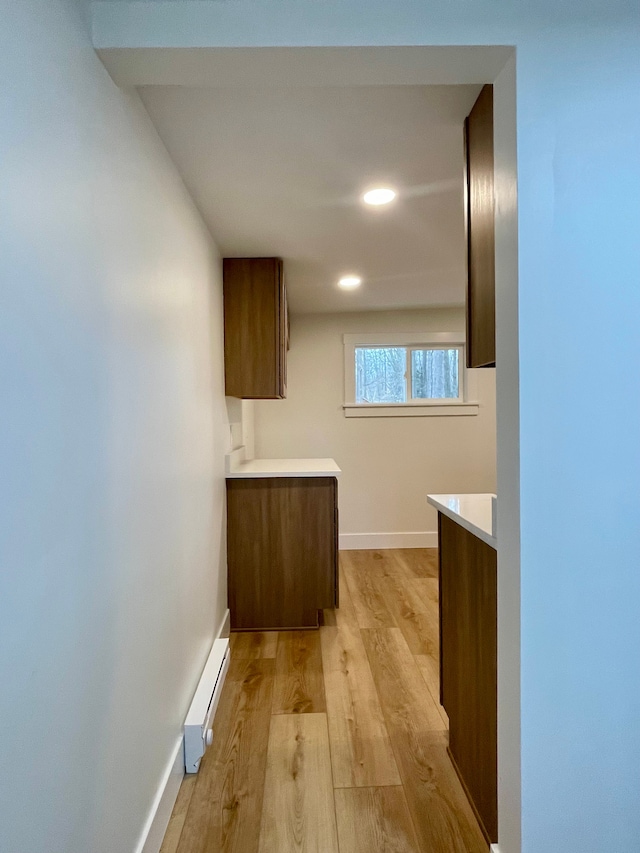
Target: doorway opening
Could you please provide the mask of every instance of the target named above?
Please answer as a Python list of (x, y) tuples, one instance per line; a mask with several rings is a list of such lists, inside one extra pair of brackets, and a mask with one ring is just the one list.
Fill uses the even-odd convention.
[[(322, 335), (363, 334), (362, 329), (335, 327), (321, 315), (376, 313), (380, 334), (390, 334), (382, 314), (393, 313), (398, 332), (414, 332), (425, 320), (416, 313), (426, 308), (443, 324), (449, 307), (434, 266), (428, 283), (429, 305), (416, 305), (412, 295), (426, 278), (405, 267), (403, 274), (387, 279), (376, 255), (389, 240), (370, 241), (371, 228), (383, 222), (381, 215), (366, 221), (368, 264), (362, 288), (347, 294), (330, 285), (342, 276), (361, 277), (346, 253), (331, 266), (333, 225), (353, 229), (353, 250), (363, 214), (359, 190), (385, 177), (373, 158), (350, 194), (343, 190), (344, 176), (367, 157), (362, 149), (330, 145), (321, 124), (344, 116), (394, 145), (402, 105), (414, 115), (414, 157), (420, 157), (420, 110), (452, 110), (453, 96), (474, 100), (483, 84), (493, 83), (496, 184), (496, 428), (497, 490), (501, 504), (498, 558), (498, 666), (499, 840), (519, 826), (519, 595), (517, 237), (515, 117), (515, 62), (510, 47), (382, 47), (378, 48), (272, 48), (205, 51), (196, 62), (173, 56), (177, 87), (155, 85), (146, 73), (142, 99), (224, 253), (238, 257), (291, 255), (292, 347), (305, 336), (312, 344), (296, 378), (308, 396), (301, 395), (301, 444), (315, 442), (314, 455), (339, 455), (326, 445), (327, 430), (311, 413), (320, 393), (311, 380), (318, 372), (333, 416), (345, 424), (342, 391), (327, 376), (335, 364), (319, 345)], [(433, 657), (426, 649), (434, 641), (434, 541), (415, 541), (419, 548), (403, 548), (407, 540), (366, 541), (367, 529), (343, 534), (343, 599), (333, 622), (328, 613), (322, 626), (330, 649), (305, 636), (235, 635), (229, 687), (228, 721), (232, 734), (241, 721), (251, 740), (229, 740), (209, 762), (226, 762), (241, 779), (245, 800), (221, 790), (217, 822), (202, 828), (203, 834), (249, 832), (244, 809), (256, 820), (258, 799), (268, 804), (250, 838), (256, 849), (268, 850), (283, 826), (268, 815), (277, 814), (277, 753), (270, 752), (269, 743), (316, 744), (327, 737), (331, 762), (323, 767), (319, 750), (294, 752), (288, 759), (318, 767), (318, 778), (329, 779), (337, 833), (344, 815), (355, 809), (380, 816), (381, 825), (398, 827), (420, 847), (419, 804), (412, 810), (413, 784), (409, 764), (421, 752), (413, 723), (421, 689), (433, 704), (433, 756), (443, 746), (444, 717), (434, 694)], [(382, 722), (392, 753), (352, 745), (352, 771), (366, 781), (353, 786), (341, 784), (337, 747), (361, 718), (348, 703), (333, 739), (327, 704), (366, 659), (367, 674), (354, 688)], [(430, 181), (406, 180), (399, 194), (418, 215), (406, 217), (396, 236), (400, 247), (408, 233), (420, 252), (429, 241), (420, 239), (420, 218), (434, 199), (449, 192), (446, 175)], [(218, 185), (209, 202), (201, 191), (214, 173), (201, 166), (216, 134), (232, 153), (249, 152), (243, 168), (221, 168), (229, 183)], [(275, 412), (276, 403), (261, 403), (250, 416), (258, 424), (250, 440), (274, 448), (291, 445)], [(189, 779), (176, 811), (178, 824), (186, 807), (177, 849), (200, 849), (193, 833), (196, 813), (204, 814), (205, 804), (187, 793), (196, 783)], [(299, 155), (303, 149), (335, 173), (334, 184), (318, 181), (311, 194), (300, 193), (286, 239), (281, 236), (290, 214), (293, 185), (314, 185)], [(362, 419), (357, 425), (373, 434), (380, 459), (395, 445), (381, 439), (383, 419)], [(118, 75), (123, 82), (136, 83), (135, 61), (101, 51), (106, 66), (122, 63)], [(465, 819), (455, 825), (444, 849), (475, 849), (465, 837)], [(291, 133), (264, 137), (260, 127), (281, 125), (285, 107), (292, 111)], [(447, 780), (452, 766), (425, 762), (420, 796), (433, 782), (436, 764)], [(374, 513), (380, 505), (364, 487), (352, 510)], [(359, 757), (358, 749), (371, 749), (384, 778), (365, 775), (368, 757)], [(392, 744), (389, 728), (403, 719), (407, 747)], [(431, 234), (432, 251), (446, 256), (444, 241)], [(295, 810), (299, 790), (293, 788), (285, 808)], [(303, 245), (308, 249), (303, 263), (289, 247)], [(327, 832), (326, 809), (313, 818)], [(381, 463), (377, 466), (378, 481), (390, 482)], [(349, 849), (358, 850), (364, 835), (351, 838)], [(345, 818), (342, 832), (348, 834), (357, 821)], [(344, 297), (363, 300), (344, 311)], [(387, 753), (393, 757), (396, 772), (384, 767)], [(277, 174), (269, 195), (259, 189)], [(394, 507), (403, 503), (400, 491), (390, 496)], [(431, 157), (446, 159), (446, 151), (432, 148)], [(244, 121), (244, 134), (238, 145), (237, 123)], [(383, 630), (380, 621), (388, 610), (392, 619)], [(422, 575), (414, 569), (416, 556), (422, 557)], [(214, 123), (212, 127), (197, 124), (196, 115)], [(252, 431), (244, 421), (238, 429), (245, 436)], [(253, 786), (262, 773), (262, 796)], [(344, 381), (342, 352), (336, 368)], [(363, 467), (357, 474), (363, 483), (368, 473)], [(406, 649), (414, 659), (411, 677)], [(268, 721), (257, 722), (270, 706)], [(438, 418), (427, 420), (431, 432)]]

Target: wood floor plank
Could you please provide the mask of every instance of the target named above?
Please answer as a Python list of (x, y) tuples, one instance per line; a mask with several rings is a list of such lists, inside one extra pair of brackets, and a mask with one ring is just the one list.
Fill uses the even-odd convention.
[(338, 853), (338, 847), (326, 714), (285, 714), (272, 717), (269, 741), (264, 803), (260, 838), (259, 853)]
[(353, 571), (361, 572), (378, 577), (395, 576), (406, 577), (406, 570), (395, 557), (395, 550), (357, 550), (346, 552), (341, 552), (348, 555), (347, 559), (351, 566)]
[(161, 847), (160, 853), (176, 853), (185, 821), (188, 809), (197, 779), (196, 774), (189, 774), (184, 776)]
[(390, 629), (362, 629), (361, 634), (383, 713), (388, 725), (390, 717), (395, 726), (404, 723), (412, 730), (418, 728), (422, 731), (442, 731), (443, 727), (440, 715), (412, 654), (399, 628), (395, 627)]
[(340, 789), (335, 791), (336, 812), (340, 853), (420, 853), (420, 849), (402, 786), (401, 787), (365, 788)]
[(344, 570), (345, 552), (339, 552), (339, 575), (340, 597), (339, 607), (323, 611), (322, 625), (326, 627), (337, 627), (339, 620), (344, 623), (351, 624), (357, 628), (357, 621), (349, 588), (347, 584)]
[(383, 579), (373, 581), (384, 596), (389, 609), (392, 613), (396, 624), (402, 632), (413, 654), (430, 656), (439, 665), (439, 626), (438, 617), (423, 601), (419, 594), (412, 588), (408, 582), (394, 578), (388, 577)]
[(343, 552), (349, 554), (349, 561), (355, 571), (360, 570), (377, 577), (395, 577), (409, 581), (428, 579), (438, 579), (438, 550), (434, 549), (415, 548), (409, 549), (364, 550)]
[(273, 699), (273, 714), (291, 714), (324, 712), (326, 708), (322, 667), (322, 661), (319, 631), (291, 631), (279, 633), (278, 645), (276, 657), (276, 676)]
[(343, 562), (344, 575), (353, 604), (359, 628), (393, 627), (395, 623), (391, 612), (376, 582), (374, 573), (365, 571), (358, 567), (358, 561), (357, 552), (347, 552)]
[(267, 754), (275, 664), (273, 660), (264, 659), (251, 662), (251, 669), (242, 681), (226, 679), (214, 725), (214, 742), (203, 758), (195, 783), (176, 853), (257, 853), (258, 848)]
[[(440, 673), (439, 650), (439, 634), (436, 642), (432, 644), (431, 653), (414, 655), (416, 661), (431, 694), (438, 707), (439, 712), (447, 728), (449, 723), (445, 710), (440, 704)], [(438, 578), (419, 578), (409, 581), (409, 586), (413, 593), (423, 605), (425, 612), (430, 615), (431, 623), (431, 637), (439, 630)]]
[(408, 579), (417, 578), (438, 578), (438, 548), (418, 548), (416, 549), (393, 549), (394, 558), (402, 565)]
[(357, 625), (351, 625), (344, 613), (338, 627), (324, 627), (320, 629), (334, 787), (400, 785), (400, 779), (364, 646)]
[(421, 599), (425, 607), (433, 613), (439, 619), (438, 605), (439, 595), (438, 578), (417, 578), (409, 581), (409, 585)]
[(251, 659), (262, 658), (275, 658), (277, 649), (278, 635), (277, 631), (269, 632), (233, 632), (231, 635), (231, 650), (232, 656)]
[(336, 625), (343, 627), (347, 627), (357, 631), (359, 628), (356, 611), (354, 605), (352, 597), (342, 566), (340, 570), (341, 584), (340, 606), (334, 611), (336, 619)]
[(484, 836), (447, 751), (447, 737), (442, 733), (417, 735), (417, 744), (407, 733), (404, 738), (397, 738), (397, 749), (403, 753), (401, 763), (405, 793), (418, 837), (423, 848), (434, 853), (487, 853), (489, 845)]
[(439, 683), (440, 677), (439, 668), (439, 664), (430, 657), (423, 655), (414, 655), (414, 658), (442, 719), (444, 727), (448, 729), (449, 723), (448, 717), (445, 710), (440, 703), (440, 690)]
[(487, 845), (446, 751), (447, 739), (439, 712), (421, 676), (400, 629), (362, 629), (362, 635), (410, 810), (422, 850), (432, 853), (486, 853)]
[(242, 682), (254, 675), (264, 672), (264, 662), (269, 661), (270, 668), (275, 672), (275, 660), (268, 658), (254, 658), (235, 655), (231, 652), (230, 666), (226, 676), (226, 681), (233, 682)]

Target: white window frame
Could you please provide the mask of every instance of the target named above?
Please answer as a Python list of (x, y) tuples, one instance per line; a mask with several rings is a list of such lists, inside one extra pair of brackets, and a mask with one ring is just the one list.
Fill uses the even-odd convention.
[[(463, 333), (453, 332), (424, 332), (420, 333), (383, 333), (343, 334), (344, 352), (344, 373), (345, 401), (343, 407), (345, 417), (469, 416), (478, 415), (477, 387), (476, 372), (465, 367), (465, 338)], [(355, 381), (355, 350), (359, 347), (405, 347), (407, 351), (407, 371), (411, 369), (411, 349), (459, 348), (460, 352), (459, 369), (459, 387), (461, 396), (457, 399), (437, 400), (427, 400), (420, 398), (413, 398), (401, 403), (357, 403)]]

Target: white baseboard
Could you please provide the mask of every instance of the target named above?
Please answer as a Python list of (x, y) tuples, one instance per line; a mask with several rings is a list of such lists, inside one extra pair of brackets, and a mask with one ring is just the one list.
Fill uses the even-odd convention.
[(498, 844), (492, 844), (490, 848), (490, 853), (500, 853), (500, 849)]
[(227, 638), (230, 637), (230, 611), (231, 610), (227, 609), (224, 614), (216, 635), (215, 639)]
[(178, 793), (185, 774), (184, 769), (183, 735), (177, 741), (166, 769), (163, 775), (138, 844), (136, 848), (136, 853), (159, 853)]
[(437, 530), (428, 532), (367, 533), (349, 534), (339, 534), (339, 550), (380, 550), (398, 548), (435, 548), (438, 544)]
[[(185, 775), (184, 754), (184, 736), (181, 734), (172, 751), (170, 758), (163, 774), (138, 843), (136, 847), (135, 853), (159, 853), (181, 784)], [(230, 620), (230, 612), (227, 608), (214, 640), (229, 636)]]

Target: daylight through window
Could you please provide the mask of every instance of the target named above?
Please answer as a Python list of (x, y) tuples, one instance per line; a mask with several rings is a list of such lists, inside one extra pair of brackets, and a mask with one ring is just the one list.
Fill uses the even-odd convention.
[(412, 398), (417, 399), (456, 399), (460, 396), (459, 391), (459, 349), (416, 349), (411, 351), (411, 376)]
[(355, 346), (355, 404), (401, 404), (413, 400), (461, 400), (460, 361), (460, 347), (435, 348), (392, 346)]

